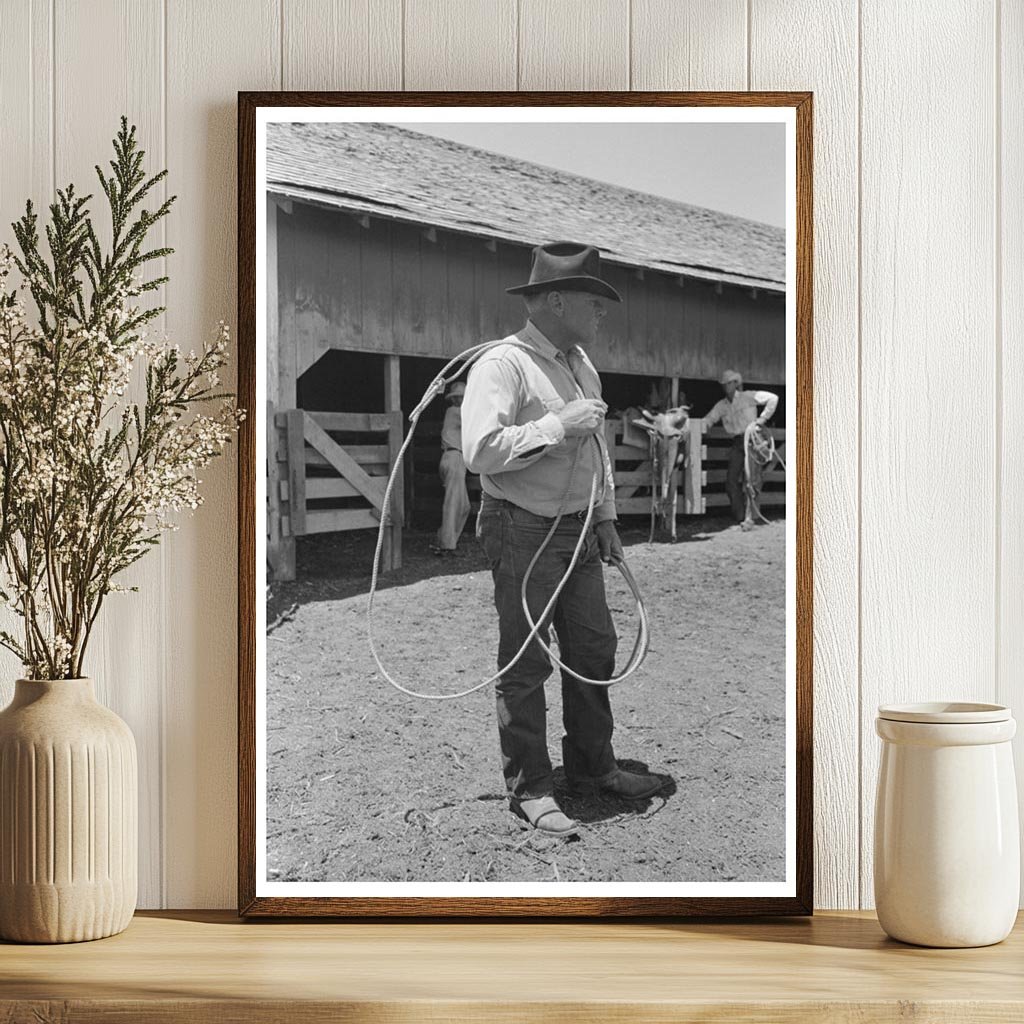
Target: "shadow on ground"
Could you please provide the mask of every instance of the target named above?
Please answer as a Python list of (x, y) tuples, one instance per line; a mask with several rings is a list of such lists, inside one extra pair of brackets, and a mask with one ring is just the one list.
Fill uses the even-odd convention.
[(585, 824), (596, 824), (620, 819), (624, 816), (645, 817), (658, 813), (678, 790), (675, 779), (668, 775), (650, 771), (646, 764), (637, 760), (618, 759), (619, 768), (644, 775), (651, 774), (661, 779), (663, 783), (661, 790), (646, 799), (629, 799), (605, 792), (582, 795), (569, 790), (563, 767), (559, 766), (554, 771), (555, 798), (564, 812), (569, 816)]

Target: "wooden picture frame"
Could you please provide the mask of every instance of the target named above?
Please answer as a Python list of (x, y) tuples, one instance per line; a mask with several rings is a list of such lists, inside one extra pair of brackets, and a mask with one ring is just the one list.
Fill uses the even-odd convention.
[(385, 120), (401, 120), (402, 112), (419, 108), (613, 108), (638, 111), (653, 107), (775, 109), (789, 112), (794, 145), (790, 178), (795, 215), (790, 217), (790, 266), (796, 275), (786, 283), (787, 315), (795, 340), (786, 380), (790, 402), (795, 404), (796, 445), (787, 449), (798, 468), (795, 485), (795, 686), (787, 727), (792, 729), (790, 819), (793, 857), (785, 895), (558, 895), (554, 896), (422, 895), (267, 895), (267, 878), (259, 879), (257, 784), (263, 767), (258, 762), (258, 669), (257, 658), (258, 586), (257, 503), (258, 443), (261, 417), (250, 413), (240, 428), (238, 473), (239, 585), (238, 662), (238, 911), (246, 917), (315, 916), (354, 917), (622, 917), (790, 915), (811, 915), (813, 903), (812, 780), (812, 490), (812, 95), (806, 92), (726, 92), (704, 93), (616, 92), (448, 93), (239, 92), (238, 103), (238, 402), (249, 411), (265, 409), (266, 395), (257, 394), (257, 302), (267, 298), (258, 295), (257, 234), (261, 191), (257, 176), (258, 118), (266, 108), (373, 108)]

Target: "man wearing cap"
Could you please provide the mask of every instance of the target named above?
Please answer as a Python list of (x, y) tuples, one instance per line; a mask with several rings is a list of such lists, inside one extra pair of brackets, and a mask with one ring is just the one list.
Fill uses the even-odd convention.
[[(599, 252), (593, 247), (562, 241), (535, 248), (529, 282), (506, 290), (524, 297), (528, 316), (525, 326), (479, 358), (469, 374), (462, 412), (464, 459), (469, 470), (480, 474), (482, 492), (476, 532), (491, 568), (499, 623), (499, 667), (513, 661), (531, 631), (520, 602), (523, 577), (560, 513), (559, 525), (531, 570), (526, 596), (533, 619), (538, 619), (568, 569), (596, 486), (593, 520), (579, 560), (562, 589), (550, 620), (557, 631), (561, 661), (584, 677), (606, 681), (613, 675), (617, 639), (605, 597), (602, 563), (623, 558), (616, 529), (614, 491), (603, 433), (605, 411), (599, 377), (581, 345), (593, 343), (609, 302), (621, 302), (619, 294), (599, 276)], [(503, 770), (512, 810), (542, 831), (565, 836), (579, 830), (553, 799), (552, 764), (547, 750), (545, 681), (552, 669), (546, 653), (533, 641), (513, 667), (503, 673), (496, 689), (498, 727)], [(585, 792), (604, 791), (634, 800), (649, 796), (662, 787), (662, 779), (619, 769), (612, 748), (613, 721), (607, 687), (583, 683), (562, 672), (563, 764), (571, 788)], [(548, 642), (547, 621), (539, 637)]]
[[(744, 391), (741, 374), (734, 370), (726, 370), (719, 379), (726, 396), (717, 402), (703, 420), (703, 429), (706, 430), (720, 421), (731, 438), (726, 483), (733, 519), (747, 528), (753, 525), (753, 519), (748, 512), (745, 488), (748, 483), (752, 491), (752, 501), (756, 503), (762, 483), (760, 463), (752, 462), (750, 482), (745, 480), (745, 454), (744, 441), (747, 428), (754, 422), (763, 427), (773, 415), (778, 403), (778, 395), (767, 391)], [(761, 406), (765, 407), (759, 415), (757, 408)]]
[(440, 556), (454, 556), (470, 511), (470, 504), (466, 483), (466, 467), (462, 452), (462, 431), (461, 408), (466, 386), (461, 380), (448, 383), (445, 394), (448, 405), (442, 426), (441, 437), (442, 452), (439, 469), (439, 473), (444, 487), (444, 495), (441, 524), (433, 551)]

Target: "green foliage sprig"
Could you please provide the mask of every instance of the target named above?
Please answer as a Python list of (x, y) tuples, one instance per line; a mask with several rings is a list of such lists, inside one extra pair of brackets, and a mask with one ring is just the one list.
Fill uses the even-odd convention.
[[(13, 227), (20, 254), (0, 245), (0, 563), (3, 569), (0, 597), (22, 621), (19, 637), (0, 629), (0, 644), (19, 656), (30, 678), (80, 678), (89, 638), (106, 594), (125, 590), (113, 579), (158, 543), (163, 530), (178, 529), (170, 514), (200, 505), (198, 471), (223, 451), (245, 414), (235, 403), (233, 393), (218, 390), (219, 370), (228, 361), (228, 327), (220, 321), (215, 339), (186, 354), (165, 340), (149, 340), (146, 327), (165, 307), (140, 308), (138, 296), (158, 289), (168, 277), (144, 280), (144, 264), (174, 252), (169, 248), (144, 249), (148, 232), (172, 208), (173, 195), (151, 211), (139, 206), (167, 170), (147, 178), (134, 127), (122, 116), (109, 176), (95, 168), (109, 208), (112, 230), (110, 246), (100, 245), (87, 205), (92, 196), (76, 196), (73, 184), (58, 192), (45, 228), (47, 255), (43, 251), (32, 201)], [(145, 369), (145, 402), (131, 400), (133, 374), (140, 363)], [(27, 288), (35, 304), (34, 323), (30, 321), (22, 293)], [(15, 268), (23, 279), (16, 288), (9, 280)], [(196, 406), (219, 402), (211, 413)]]

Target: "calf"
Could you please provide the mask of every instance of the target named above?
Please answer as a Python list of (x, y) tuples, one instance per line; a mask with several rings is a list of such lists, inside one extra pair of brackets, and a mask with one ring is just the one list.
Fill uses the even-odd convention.
[(668, 518), (672, 541), (676, 541), (676, 521), (677, 489), (671, 486), (677, 465), (685, 460), (685, 450), (680, 452), (680, 439), (686, 431), (689, 418), (689, 406), (682, 405), (657, 413), (652, 413), (645, 409), (640, 409), (644, 419), (633, 419), (633, 423), (646, 431), (650, 440), (652, 479), (651, 529), (649, 542), (653, 541), (656, 519), (661, 519), (663, 526)]

